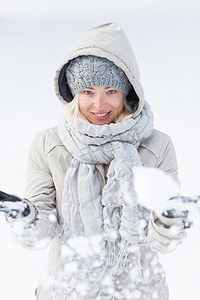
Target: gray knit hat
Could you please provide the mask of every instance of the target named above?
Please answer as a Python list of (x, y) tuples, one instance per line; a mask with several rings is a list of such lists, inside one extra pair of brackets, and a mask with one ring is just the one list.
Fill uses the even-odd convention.
[(111, 87), (119, 89), (124, 92), (126, 97), (132, 87), (127, 77), (122, 69), (118, 67), (112, 62), (105, 58), (89, 55), (85, 56), (79, 56), (70, 61), (70, 62), (66, 69), (66, 74), (67, 82), (73, 96), (79, 92), (83, 89), (90, 86), (100, 86)]

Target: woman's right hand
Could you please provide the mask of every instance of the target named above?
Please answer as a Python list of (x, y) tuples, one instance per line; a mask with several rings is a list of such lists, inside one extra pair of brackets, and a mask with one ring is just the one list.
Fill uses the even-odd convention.
[(0, 191), (0, 212), (2, 212), (4, 213), (6, 217), (18, 218), (25, 217), (28, 215), (29, 215), (30, 211), (29, 205), (22, 199), (19, 198), (13, 195)]

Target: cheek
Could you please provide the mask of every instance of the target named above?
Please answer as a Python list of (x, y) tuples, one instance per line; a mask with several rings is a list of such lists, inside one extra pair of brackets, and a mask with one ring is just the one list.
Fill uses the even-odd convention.
[(119, 113), (123, 111), (124, 105), (124, 98), (120, 98), (119, 100), (118, 98), (117, 106), (118, 107), (116, 107)]
[(78, 101), (79, 108), (81, 112), (85, 110), (87, 106), (86, 103), (86, 101), (84, 101), (83, 97), (79, 96)]
[(87, 101), (84, 101), (83, 98), (80, 102), (79, 100), (79, 111), (87, 118), (90, 113), (91, 110), (90, 105)]

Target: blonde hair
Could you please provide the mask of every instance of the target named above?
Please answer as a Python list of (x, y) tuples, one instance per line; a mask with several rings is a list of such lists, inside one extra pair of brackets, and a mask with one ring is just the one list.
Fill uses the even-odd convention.
[[(80, 120), (80, 119), (86, 122), (89, 122), (81, 112), (79, 108), (78, 98), (78, 94), (76, 94), (71, 102), (65, 104), (64, 107), (63, 111), (65, 119), (67, 120), (67, 122), (73, 121)], [(120, 122), (127, 119), (132, 118), (134, 115), (133, 111), (131, 109), (128, 104), (125, 95), (124, 97), (124, 109), (114, 121), (116, 123)]]

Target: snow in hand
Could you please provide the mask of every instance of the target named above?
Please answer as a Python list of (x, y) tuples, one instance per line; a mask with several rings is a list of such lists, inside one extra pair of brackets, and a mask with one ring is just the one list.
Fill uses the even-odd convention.
[(5, 201), (7, 202), (0, 201), (0, 211), (4, 212), (8, 217), (16, 218), (18, 216), (22, 217), (21, 216), (27, 208), (27, 204), (24, 202), (20, 201), (16, 202), (10, 201)]
[(195, 219), (199, 217), (200, 211), (200, 196), (181, 196), (180, 193), (179, 182), (176, 181), (170, 176), (161, 170), (155, 168), (151, 168), (136, 167), (134, 170), (134, 184), (137, 196), (138, 203), (143, 206), (157, 214), (165, 214), (169, 216), (167, 217), (173, 218), (177, 216), (184, 217), (186, 222), (187, 222), (188, 226), (193, 223)]
[(159, 169), (153, 168), (135, 167), (133, 173), (134, 171), (134, 184), (137, 196), (137, 199), (140, 205), (145, 207), (153, 211), (157, 214), (161, 214), (171, 206), (171, 203), (168, 202), (170, 198), (174, 197), (179, 195), (179, 184), (170, 176), (165, 173)]

